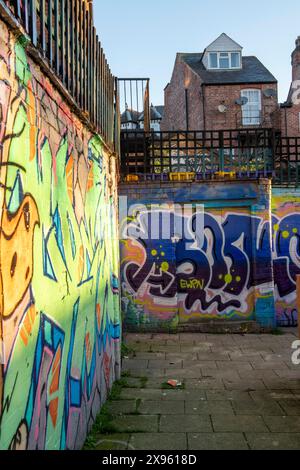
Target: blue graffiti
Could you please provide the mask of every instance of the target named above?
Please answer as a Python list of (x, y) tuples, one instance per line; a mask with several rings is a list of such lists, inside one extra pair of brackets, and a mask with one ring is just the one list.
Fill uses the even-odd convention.
[[(271, 224), (260, 217), (237, 213), (228, 213), (225, 217), (221, 218), (208, 213), (204, 214), (203, 233), (197, 232), (196, 215), (188, 217), (172, 214), (168, 218), (169, 228), (164, 227), (162, 222), (165, 217), (165, 212), (156, 212), (155, 219), (160, 221), (154, 240), (151, 225), (151, 211), (140, 213), (135, 223), (128, 224), (128, 237), (137, 241), (145, 253), (144, 262), (129, 261), (124, 267), (123, 275), (128, 286), (135, 294), (143, 286), (148, 286), (150, 296), (169, 298), (181, 293), (185, 298), (185, 307), (189, 312), (198, 300), (204, 312), (214, 305), (219, 313), (234, 309), (242, 309), (247, 295), (252, 288), (263, 286), (276, 286), (280, 297), (284, 298), (295, 291), (296, 277), (300, 272), (300, 213), (293, 213), (280, 220), (274, 216)], [(180, 237), (176, 239), (178, 227), (182, 228)]]

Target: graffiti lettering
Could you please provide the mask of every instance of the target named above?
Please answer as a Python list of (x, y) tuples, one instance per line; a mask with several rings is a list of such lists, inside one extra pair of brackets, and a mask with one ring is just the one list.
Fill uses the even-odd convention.
[[(227, 212), (221, 216), (212, 211), (204, 213), (204, 238), (193, 229), (193, 215), (189, 217), (182, 216), (180, 223), (175, 218), (181, 217), (173, 213), (173, 228), (170, 233), (175, 233), (174, 226), (180, 224), (185, 227), (185, 238), (179, 239), (175, 245), (171, 240), (152, 240), (150, 236), (148, 242), (137, 237), (123, 242), (121, 250), (124, 263), (122, 271), (126, 298), (130, 300), (130, 295), (142, 302), (146, 301), (147, 308), (152, 304), (154, 313), (154, 306), (165, 305), (165, 300), (172, 298), (178, 309), (188, 315), (197, 311), (199, 316), (238, 317), (251, 318), (255, 313), (254, 292), (263, 298), (274, 295), (274, 284), (278, 296), (275, 300), (279, 301), (295, 293), (296, 277), (300, 272), (300, 213), (292, 213), (280, 219), (274, 215), (271, 224), (258, 216), (251, 216), (244, 213)], [(139, 214), (139, 220), (135, 222), (138, 234), (139, 225), (148, 227), (144, 220), (150, 220), (149, 210)], [(140, 261), (131, 261), (134, 252)]]

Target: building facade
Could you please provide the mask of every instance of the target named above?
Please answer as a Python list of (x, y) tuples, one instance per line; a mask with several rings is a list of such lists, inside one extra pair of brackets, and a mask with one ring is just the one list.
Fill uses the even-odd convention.
[(281, 104), (279, 114), (280, 125), (283, 136), (290, 137), (295, 137), (300, 136), (300, 36), (296, 39), (295, 48), (291, 56), (292, 74), (292, 81), (286, 103)]
[(165, 89), (165, 111), (161, 126), (162, 130), (214, 130), (256, 127), (272, 128), (274, 124), (273, 117), (278, 107), (278, 101), (277, 80), (255, 56), (243, 56), (241, 46), (223, 33), (201, 53), (178, 53), (176, 59), (171, 81)]

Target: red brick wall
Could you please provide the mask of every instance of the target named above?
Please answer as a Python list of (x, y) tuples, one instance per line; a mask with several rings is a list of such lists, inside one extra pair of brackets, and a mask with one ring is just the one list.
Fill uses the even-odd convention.
[(291, 106), (293, 108), (282, 109), (280, 110), (281, 124), (281, 130), (283, 136), (294, 137), (300, 136), (300, 104)]
[[(271, 117), (278, 108), (278, 103), (276, 98), (267, 98), (263, 96), (263, 90), (271, 88), (277, 92), (277, 84), (258, 84), (207, 86), (202, 87), (202, 83), (200, 77), (177, 56), (171, 81), (165, 90), (165, 111), (163, 120), (161, 124), (161, 129), (165, 131), (172, 130), (186, 130), (186, 112), (185, 89), (188, 89), (189, 130), (201, 130), (205, 128), (208, 130), (236, 128), (242, 126), (241, 119), (241, 107), (234, 102), (241, 97), (241, 89), (253, 88), (262, 90), (262, 105), (263, 120), (262, 125), (265, 127), (273, 127), (273, 122)], [(228, 107), (228, 111), (223, 114), (218, 111), (218, 106), (223, 103)], [(203, 94), (204, 96), (205, 118), (203, 120)]]
[(164, 117), (161, 124), (161, 130), (186, 130), (186, 106), (185, 89), (188, 89), (189, 124), (190, 129), (203, 129), (203, 114), (202, 101), (200, 96), (201, 88), (201, 81), (198, 75), (197, 75), (177, 57), (171, 81), (165, 90), (165, 106)]
[[(233, 129), (238, 127), (242, 127), (242, 117), (241, 106), (236, 104), (236, 100), (240, 98), (242, 89), (257, 89), (261, 90), (262, 102), (262, 127), (273, 127), (273, 122), (271, 116), (278, 107), (277, 98), (267, 98), (263, 95), (263, 91), (270, 88), (274, 89), (277, 93), (277, 84), (244, 84), (242, 85), (237, 85), (205, 86), (205, 109), (206, 129)], [(219, 113), (218, 106), (223, 103), (228, 109), (225, 113)]]

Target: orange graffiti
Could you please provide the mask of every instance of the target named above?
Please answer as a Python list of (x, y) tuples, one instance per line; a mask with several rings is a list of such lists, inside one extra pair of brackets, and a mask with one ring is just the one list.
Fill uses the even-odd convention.
[(88, 332), (85, 339), (86, 351), (86, 356), (87, 362), (90, 362), (92, 355), (91, 343), (90, 339), (90, 335)]
[(82, 244), (80, 247), (79, 254), (78, 271), (78, 276), (79, 282), (80, 282), (83, 276), (84, 270), (84, 248)]
[(52, 369), (52, 378), (50, 386), (50, 393), (51, 395), (59, 390), (59, 376), (60, 372), (61, 356), (61, 347), (59, 347), (54, 358)]
[(68, 194), (71, 204), (73, 204), (73, 190), (74, 182), (73, 184), (74, 166), (74, 159), (73, 155), (70, 155), (69, 159), (66, 166), (66, 172), (67, 188)]
[(27, 346), (29, 337), (31, 335), (33, 326), (37, 315), (37, 313), (34, 305), (32, 305), (28, 310), (23, 321), (23, 324), (20, 330), (20, 335), (25, 346)]
[(34, 95), (32, 91), (32, 87), (30, 83), (28, 85), (28, 101), (27, 114), (28, 122), (30, 123), (29, 132), (29, 141), (30, 147), (29, 159), (30, 161), (34, 160), (36, 153), (36, 136), (35, 115), (36, 115), (35, 102)]
[(97, 325), (100, 332), (101, 324), (101, 308), (100, 304), (98, 304), (96, 305), (96, 309)]
[(16, 213), (11, 215), (6, 208), (4, 209), (1, 223), (0, 240), (1, 281), (0, 286), (0, 313), (4, 319), (10, 316), (15, 310), (22, 300), (31, 282), (33, 274), (33, 238), (35, 226), (39, 223), (39, 216), (37, 207), (33, 198), (28, 194), (24, 199), (22, 204)]
[(56, 426), (58, 414), (58, 401), (59, 403), (58, 397), (50, 401), (49, 406), (49, 411), (52, 423), (54, 427)]
[(94, 176), (93, 169), (93, 165), (91, 162), (89, 171), (88, 176), (87, 187), (87, 191), (90, 191), (94, 186)]

